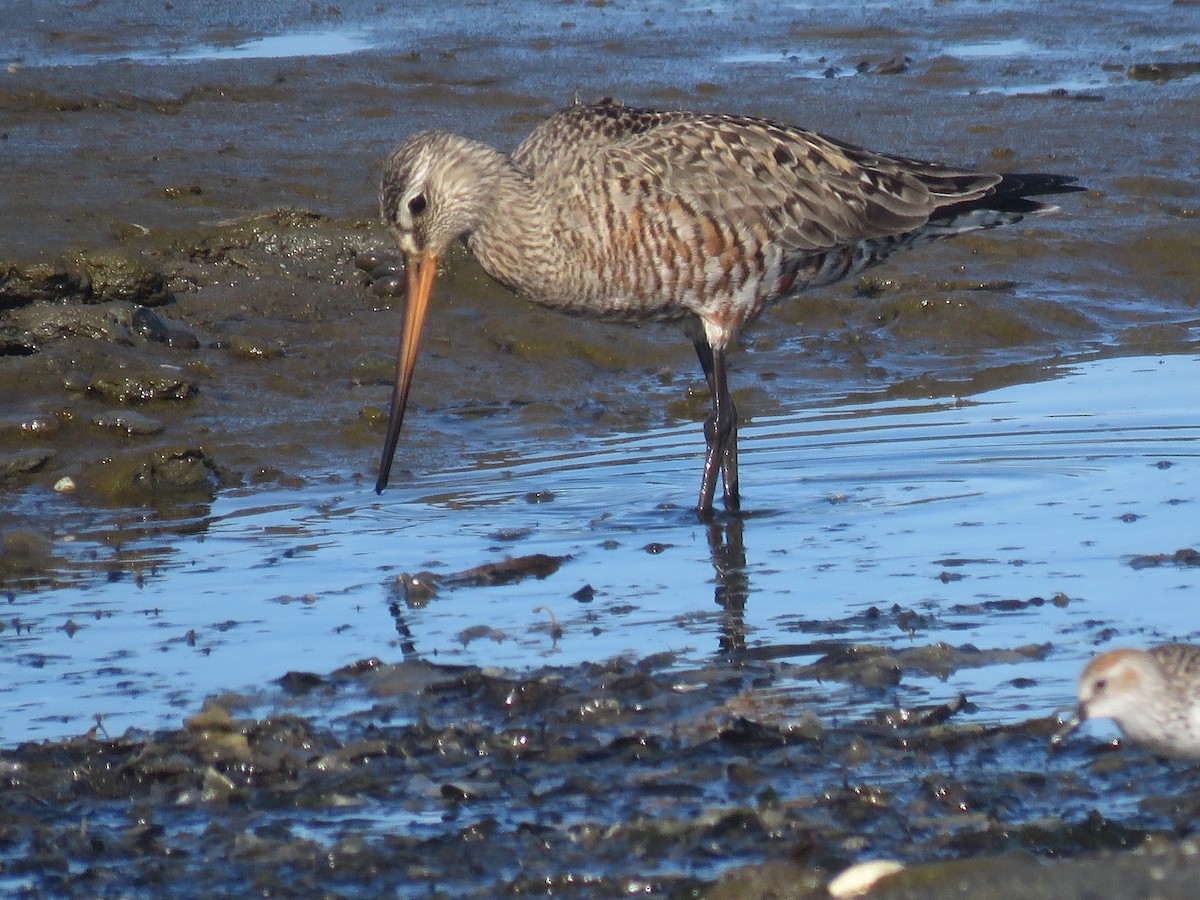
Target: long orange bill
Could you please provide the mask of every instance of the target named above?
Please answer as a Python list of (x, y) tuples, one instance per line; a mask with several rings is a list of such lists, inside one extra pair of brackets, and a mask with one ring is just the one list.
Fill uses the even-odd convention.
[(437, 269), (438, 257), (432, 254), (423, 253), (409, 256), (406, 260), (407, 288), (405, 298), (402, 329), (400, 335), (395, 380), (390, 405), (386, 436), (375, 491), (380, 494), (387, 484), (404, 415), (419, 346), (421, 331)]

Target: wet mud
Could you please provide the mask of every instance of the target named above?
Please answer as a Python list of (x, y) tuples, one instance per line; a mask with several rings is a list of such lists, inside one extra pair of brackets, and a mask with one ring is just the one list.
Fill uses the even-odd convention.
[[(861, 278), (774, 308), (744, 336), (731, 373), (737, 405), (749, 419), (862, 397), (941, 398), (1036, 380), (1049, 364), (1100, 357), (1193, 354), (1200, 348), (1200, 102), (1195, 7), (1179, 2), (1157, 10), (940, 4), (903, 13), (889, 6), (559, 4), (532, 16), (523, 6), (444, 7), (421, 18), (364, 4), (227, 13), (176, 0), (168, 23), (158, 4), (77, 4), (48, 17), (39, 5), (15, 3), (0, 58), (0, 588), (8, 597), (154, 572), (158, 556), (105, 562), (95, 548), (120, 548), (134, 535), (190, 536), (217, 496), (333, 484), (366, 491), (374, 478), (395, 345), (397, 278), (374, 203), (380, 161), (399, 138), (420, 128), (451, 128), (510, 149), (539, 120), (579, 96), (772, 116), (885, 151), (1003, 170), (1074, 174), (1088, 191), (1062, 198), (1060, 215), (913, 253)], [(1039, 641), (996, 650), (941, 645), (812, 644), (817, 662), (792, 664), (787, 649), (750, 651), (733, 631), (709, 669), (654, 657), (521, 672), (384, 660), (333, 672), (282, 671), (268, 698), (225, 694), (172, 730), (107, 735), (103, 722), (74, 740), (36, 742), (0, 737), (0, 887), (25, 896), (409, 896), (821, 896), (835, 873), (865, 857), (896, 857), (909, 867), (875, 887), (871, 897), (1193, 897), (1198, 882), (1194, 770), (1124, 749), (1081, 743), (1049, 758), (1050, 710), (1002, 727), (962, 721), (973, 699), (912, 710), (889, 705), (887, 690), (911, 673), (943, 679), (963, 668), (1044, 654)], [(468, 449), (520, 440), (567, 446), (578, 436), (697, 423), (708, 403), (691, 349), (673, 327), (624, 328), (556, 317), (506, 295), (461, 251), (443, 261), (397, 468), (402, 472), (459, 466)], [(392, 582), (395, 623), (442, 591), (467, 592), (557, 565), (511, 520), (514, 563), (483, 559), (436, 580), (414, 572)], [(357, 53), (239, 58), (235, 48), (294, 32), (352, 37)], [(781, 679), (850, 685), (854, 707), (819, 717), (774, 689)], [(736, 542), (717, 543), (718, 596), (745, 598)], [(1131, 566), (1194, 568), (1194, 550), (1130, 545)], [(1135, 797), (1118, 817), (1095, 812), (1116, 791)], [(21, 636), (22, 620), (6, 616), (0, 642)]]
[[(211, 700), (176, 731), (111, 738), (99, 721), (88, 735), (61, 743), (24, 745), (0, 751), (2, 883), (23, 886), (24, 895), (153, 897), (251, 893), (273, 896), (595, 896), (826, 897), (827, 881), (858, 858), (862, 849), (910, 863), (871, 892), (886, 898), (1021, 897), (1193, 896), (1197, 876), (1195, 839), (1179, 837), (1200, 813), (1194, 795), (1167, 794), (1116, 822), (1089, 811), (1114, 778), (1139, 777), (1160, 790), (1183, 774), (1100, 750), (1082, 763), (1047, 757), (1052, 718), (988, 729), (957, 721), (962, 703), (919, 709), (893, 708), (868, 699), (857, 716), (830, 723), (780, 700), (773, 690), (788, 664), (750, 661), (700, 670), (672, 670), (669, 655), (510, 676), (472, 668), (369, 660), (330, 675), (293, 671), (280, 678), (281, 690), (299, 699), (351, 694), (362, 710), (331, 725), (285, 709), (261, 719), (239, 714), (253, 699), (230, 694)], [(1061, 797), (1062, 815), (1029, 819), (1022, 814), (1031, 797)], [(729, 860), (765, 859), (769, 864), (729, 868)]]

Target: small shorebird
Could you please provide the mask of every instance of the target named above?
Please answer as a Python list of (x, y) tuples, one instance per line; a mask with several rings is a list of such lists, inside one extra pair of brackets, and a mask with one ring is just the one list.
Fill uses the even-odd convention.
[(386, 162), (379, 196), (383, 218), (405, 258), (407, 291), (387, 434), (376, 489), (386, 486), (406, 405), (424, 317), (439, 259), (450, 244), (461, 239), (491, 277), (534, 303), (566, 312), (619, 321), (681, 321), (695, 348), (712, 396), (712, 410), (704, 425), (707, 446), (697, 510), (710, 515), (719, 472), (727, 510), (738, 510), (737, 415), (727, 384), (726, 354), (741, 326), (755, 319), (766, 306), (812, 287), (830, 284), (918, 243), (1009, 223), (1056, 208), (1027, 197), (1076, 190), (1071, 177), (1051, 175), (998, 175), (872, 152), (818, 134), (760, 118), (632, 108), (607, 100), (566, 108), (537, 127), (510, 157), (478, 141), (442, 132), (419, 132), (401, 143)]
[(1075, 713), (1052, 738), (1052, 746), (1057, 746), (1087, 718), (1108, 718), (1114, 720), (1127, 738), (1162, 756), (1182, 758), (1200, 758), (1200, 646), (1176, 643), (1156, 646), (1148, 650), (1121, 648), (1108, 651), (1092, 659), (1083, 670), (1078, 683), (1078, 707)]

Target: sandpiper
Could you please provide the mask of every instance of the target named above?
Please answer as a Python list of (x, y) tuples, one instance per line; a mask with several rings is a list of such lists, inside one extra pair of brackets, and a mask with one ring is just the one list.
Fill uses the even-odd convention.
[(1051, 739), (1055, 748), (1087, 719), (1106, 718), (1114, 720), (1126, 738), (1162, 756), (1181, 758), (1200, 758), (1200, 646), (1172, 642), (1149, 649), (1121, 648), (1110, 650), (1092, 659), (1083, 670), (1078, 683), (1078, 707), (1074, 714)]

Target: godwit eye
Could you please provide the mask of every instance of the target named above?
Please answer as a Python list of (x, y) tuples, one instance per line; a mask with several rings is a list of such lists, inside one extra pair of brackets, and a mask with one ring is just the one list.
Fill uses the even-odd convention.
[(409, 200), (407, 206), (411, 215), (416, 216), (420, 215), (427, 208), (427, 201), (424, 194), (417, 194)]
[(1097, 693), (1101, 693), (1105, 691), (1107, 686), (1107, 680), (1102, 678), (1098, 679), (1094, 682), (1094, 689)]

